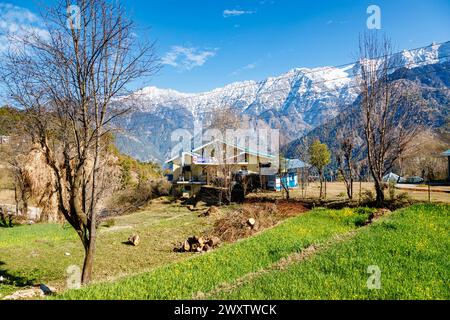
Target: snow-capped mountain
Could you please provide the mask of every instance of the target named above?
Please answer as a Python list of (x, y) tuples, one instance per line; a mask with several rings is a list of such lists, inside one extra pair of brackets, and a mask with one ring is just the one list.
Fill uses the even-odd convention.
[[(359, 69), (358, 63), (339, 67), (297, 68), (276, 77), (271, 77), (259, 82), (253, 81), (236, 82), (208, 92), (198, 93), (184, 93), (173, 90), (148, 87), (134, 93), (129, 100), (134, 111), (119, 124), (127, 130), (117, 138), (118, 144), (122, 151), (143, 160), (164, 161), (168, 156), (171, 145), (170, 133), (179, 128), (192, 128), (194, 121), (202, 121), (205, 127), (215, 113), (224, 111), (240, 113), (250, 119), (260, 119), (273, 128), (281, 129), (285, 142), (298, 138), (316, 127), (337, 116), (345, 108), (353, 103), (358, 95), (354, 78)], [(409, 69), (450, 60), (450, 42), (443, 45), (433, 44), (427, 47), (415, 50), (401, 52), (395, 59), (401, 63), (395, 64)]]

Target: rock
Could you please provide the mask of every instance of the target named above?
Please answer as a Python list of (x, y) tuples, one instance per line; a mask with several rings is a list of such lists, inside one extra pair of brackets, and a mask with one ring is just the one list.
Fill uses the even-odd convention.
[(140, 236), (136, 234), (131, 236), (128, 239), (129, 243), (135, 246), (138, 246), (140, 243)]
[(40, 284), (39, 286), (31, 288), (21, 290), (14, 292), (14, 293), (3, 298), (3, 300), (19, 300), (30, 299), (40, 297), (45, 297), (43, 296), (54, 294), (56, 291), (56, 289), (52, 287), (48, 286), (44, 284)]
[(42, 291), (44, 295), (50, 295), (55, 293), (56, 291), (56, 289), (52, 287), (48, 286), (44, 284), (40, 284), (39, 287), (41, 291)]
[(12, 294), (7, 296), (2, 299), (6, 300), (16, 300), (29, 299), (38, 297), (42, 297), (44, 296), (44, 292), (39, 288), (34, 288), (26, 289), (17, 291)]
[(65, 256), (70, 256), (71, 254), (69, 252), (65, 252)]
[(249, 218), (247, 221), (247, 223), (250, 227), (254, 227), (256, 223), (256, 220), (253, 218)]

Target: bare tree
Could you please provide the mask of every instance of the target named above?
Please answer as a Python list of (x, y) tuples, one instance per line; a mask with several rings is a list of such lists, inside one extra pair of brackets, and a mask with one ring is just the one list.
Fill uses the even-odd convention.
[(360, 59), (360, 68), (357, 80), (361, 97), (362, 123), (367, 151), (368, 167), (373, 178), (376, 192), (376, 202), (379, 207), (384, 201), (382, 177), (392, 168), (399, 157), (417, 132), (418, 126), (413, 123), (412, 119), (415, 113), (413, 99), (402, 81), (396, 81), (391, 76), (392, 71), (399, 66), (398, 56), (394, 55), (390, 40), (385, 37), (381, 39), (374, 33), (366, 33), (360, 37), (359, 51)]
[[(217, 160), (216, 165), (210, 169), (210, 174), (217, 177), (213, 183), (219, 188), (219, 200), (220, 204), (224, 200), (229, 203), (232, 199), (233, 190), (237, 183), (235, 175), (240, 168), (237, 164), (238, 159), (236, 154), (233, 153), (237, 150), (231, 146), (237, 143), (233, 141), (226, 141), (231, 137), (227, 137), (227, 130), (243, 129), (248, 127), (247, 119), (236, 112), (239, 112), (231, 107), (221, 110), (219, 110), (213, 115), (209, 129), (214, 130), (211, 132), (216, 132), (216, 136), (210, 138), (217, 140), (214, 147), (214, 155), (210, 155)], [(247, 185), (246, 184), (246, 177), (242, 177), (240, 182), (242, 185), (242, 191), (245, 195)], [(232, 101), (222, 101), (222, 105), (232, 105)]]
[(336, 157), (337, 162), (338, 166), (338, 171), (341, 175), (344, 181), (347, 193), (349, 199), (353, 199), (353, 187), (354, 179), (356, 175), (355, 153), (356, 143), (356, 132), (349, 130), (344, 130), (339, 132), (337, 138), (340, 148), (337, 152)]
[(282, 187), (285, 193), (286, 200), (290, 200), (290, 191), (288, 183), (289, 174), (289, 170), (288, 159), (284, 158), (285, 157), (280, 156), (280, 163), (279, 174), (281, 187)]
[[(133, 22), (126, 15), (123, 8), (117, 1), (95, 0), (59, 0), (54, 7), (44, 9), (43, 16), (48, 34), (30, 34), (25, 37), (15, 38), (15, 46), (5, 57), (1, 72), (9, 93), (15, 104), (26, 110), (27, 130), (35, 144), (40, 147), (55, 178), (59, 210), (78, 234), (85, 249), (82, 284), (91, 281), (97, 234), (97, 206), (105, 185), (105, 161), (106, 147), (105, 138), (111, 130), (110, 125), (113, 120), (123, 114), (127, 110), (112, 107), (115, 98), (125, 94), (127, 85), (136, 79), (154, 74), (158, 69), (153, 43), (138, 43)], [(73, 22), (66, 14), (69, 6), (76, 4), (80, 11)]]

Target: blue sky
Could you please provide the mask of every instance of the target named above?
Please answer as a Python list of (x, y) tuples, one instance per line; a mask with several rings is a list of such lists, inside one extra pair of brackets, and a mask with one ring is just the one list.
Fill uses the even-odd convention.
[[(343, 0), (317, 1), (287, 0), (182, 0), (150, 0), (121, 0), (141, 28), (139, 36), (157, 40), (157, 49), (164, 65), (160, 73), (152, 79), (149, 85), (189, 92), (206, 91), (232, 82), (246, 80), (260, 80), (270, 76), (278, 75), (296, 67), (311, 67), (342, 64), (355, 60), (359, 33), (366, 31), (367, 7), (374, 4), (381, 8), (381, 30), (390, 36), (398, 50), (413, 48), (450, 40), (450, 0), (387, 0), (355, 1)], [(36, 12), (36, 6), (29, 1), (9, 0), (8, 3)]]

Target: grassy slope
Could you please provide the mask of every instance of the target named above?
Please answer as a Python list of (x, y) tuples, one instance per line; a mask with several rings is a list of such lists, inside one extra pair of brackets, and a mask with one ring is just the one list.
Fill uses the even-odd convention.
[[(209, 229), (213, 221), (197, 218), (198, 214), (176, 205), (163, 205), (154, 203), (150, 209), (130, 215), (116, 218), (116, 224), (110, 228), (101, 227), (99, 236), (94, 268), (94, 281), (102, 281), (150, 270), (158, 266), (188, 258), (189, 254), (183, 255), (172, 252), (174, 242), (204, 231)], [(19, 289), (27, 284), (36, 284), (43, 283), (55, 286), (60, 290), (66, 287), (66, 269), (71, 265), (82, 266), (83, 252), (81, 243), (74, 231), (69, 227), (64, 228), (60, 225), (54, 224), (36, 224), (6, 228), (0, 228), (0, 272), (7, 280), (0, 284), (0, 297)], [(141, 244), (138, 248), (123, 244), (129, 235), (137, 232), (141, 237)], [(65, 256), (66, 251), (71, 256)]]
[(57, 297), (63, 299), (188, 299), (201, 292), (207, 292), (212, 290), (220, 284), (234, 281), (240, 277), (267, 267), (273, 263), (314, 243), (319, 243), (339, 234), (345, 233), (355, 228), (355, 221), (360, 219), (360, 215), (355, 215), (351, 209), (345, 209), (340, 211), (324, 210), (319, 209), (304, 215), (289, 219), (277, 227), (263, 232), (257, 236), (229, 245), (225, 245), (211, 253), (200, 255), (184, 261), (159, 268), (151, 272), (123, 279), (113, 283), (96, 284), (82, 289), (69, 291)]
[[(282, 271), (273, 271), (229, 293), (218, 294), (213, 298), (230, 299), (450, 299), (450, 205), (420, 205), (399, 211), (391, 217), (383, 219), (368, 228), (362, 229), (358, 236), (346, 242), (336, 244), (329, 249), (319, 253), (306, 262), (297, 263)], [(366, 283), (369, 276), (367, 269), (369, 265), (378, 265), (381, 271), (381, 290), (368, 290)]]

